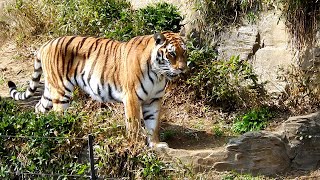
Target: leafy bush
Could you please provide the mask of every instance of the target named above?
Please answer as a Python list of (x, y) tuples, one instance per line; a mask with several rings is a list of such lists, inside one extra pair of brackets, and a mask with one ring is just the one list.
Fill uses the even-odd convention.
[[(195, 97), (204, 101), (209, 104), (218, 104), (227, 109), (233, 109), (238, 107), (253, 106), (260, 101), (252, 101), (258, 98), (258, 95), (262, 93), (263, 87), (258, 81), (257, 75), (253, 71), (252, 66), (246, 61), (241, 61), (237, 55), (237, 57), (233, 56), (227, 61), (220, 61), (216, 60), (216, 54), (211, 48), (195, 48), (191, 46), (188, 60), (190, 61), (191, 70), (190, 71), (190, 76), (187, 81), (190, 86), (195, 92)], [(251, 99), (249, 104), (249, 96)]]
[(67, 34), (98, 35), (103, 35), (105, 30), (109, 29), (112, 25), (122, 17), (123, 13), (126, 13), (126, 10), (130, 8), (130, 4), (124, 0), (107, 0), (109, 1), (101, 0), (94, 1), (90, 0), (74, 0), (66, 1), (62, 0), (60, 1), (48, 1), (49, 4), (57, 8), (57, 17), (55, 22), (57, 29), (54, 30), (60, 34)]
[(178, 33), (181, 27), (181, 21), (183, 20), (178, 11), (176, 7), (170, 4), (166, 3), (158, 3), (156, 4), (147, 6), (147, 7), (140, 9), (136, 12), (136, 18), (139, 29), (136, 30), (141, 31), (142, 34), (147, 34), (158, 31), (166, 30), (170, 30)]
[(250, 131), (255, 131), (263, 129), (266, 127), (267, 123), (268, 120), (273, 117), (273, 115), (268, 108), (258, 108), (260, 109), (255, 109), (251, 110), (243, 115), (241, 115), (236, 118), (234, 123), (232, 127), (232, 130), (237, 133), (244, 133)]
[(17, 1), (8, 8), (12, 19), (16, 21), (20, 28), (16, 28), (20, 38), (31, 37), (35, 35), (47, 34), (49, 33), (54, 36), (68, 35), (83, 35), (104, 36), (108, 38), (125, 41), (139, 35), (145, 35), (159, 31), (170, 30), (176, 32), (180, 30), (182, 18), (178, 12), (176, 7), (167, 3), (159, 3), (137, 10), (133, 10), (130, 3), (125, 0), (75, 0), (65, 1), (61, 0), (55, 1), (51, 0), (41, 1), (27, 0), (21, 1)]
[[(37, 115), (29, 110), (21, 111), (12, 101), (0, 100), (0, 135), (3, 135), (0, 138), (0, 157), (1, 161), (0, 166), (12, 175), (16, 172), (33, 173), (42, 173), (49, 174), (53, 173), (64, 174), (84, 174), (88, 168), (88, 163), (79, 163), (75, 157), (79, 155), (82, 145), (85, 141), (73, 139), (65, 139), (65, 137), (73, 137), (78, 135), (82, 137), (78, 124), (80, 122), (81, 115), (73, 115), (69, 113), (65, 113), (64, 115), (58, 115), (51, 112), (46, 115)], [(9, 136), (21, 136), (21, 138), (11, 137)], [(67, 146), (68, 153), (63, 153), (66, 149)], [(52, 138), (43, 138), (41, 137), (54, 137)], [(78, 132), (77, 135), (73, 133)]]
[[(139, 179), (144, 178), (149, 179), (162, 178), (164, 179), (173, 176), (179, 177), (186, 171), (179, 167), (175, 170), (174, 162), (164, 162), (150, 149), (145, 144), (144, 140), (134, 141), (127, 138), (122, 113), (120, 122), (113, 113), (111, 118), (111, 113), (108, 109), (92, 110), (93, 107), (88, 107), (91, 111), (83, 110), (83, 105), (77, 104), (78, 108), (73, 106), (69, 108), (69, 112), (64, 112), (64, 114), (58, 114), (51, 112), (44, 114), (36, 114), (31, 110), (23, 110), (12, 101), (4, 100), (0, 100), (0, 178), (12, 179), (15, 173), (34, 173), (72, 175), (89, 175), (89, 168), (88, 159), (84, 152), (86, 151), (87, 143), (86, 139), (81, 139), (91, 132), (95, 136), (94, 147), (95, 164), (98, 177), (103, 178), (112, 178), (127, 177), (130, 179)], [(56, 179), (57, 177), (48, 177), (28, 176), (26, 175), (22, 178), (39, 179)], [(141, 139), (145, 139), (142, 133)]]

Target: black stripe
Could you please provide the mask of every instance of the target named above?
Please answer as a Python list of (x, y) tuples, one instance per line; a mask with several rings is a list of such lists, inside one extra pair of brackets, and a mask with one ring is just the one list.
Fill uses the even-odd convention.
[(52, 103), (52, 99), (49, 98), (43, 95), (43, 98), (48, 101), (51, 101)]
[[(66, 54), (67, 50), (67, 43), (65, 46), (63, 45), (67, 37), (64, 37), (63, 41), (61, 43), (60, 48), (60, 52), (62, 60), (61, 59), (62, 63), (62, 65), (61, 69), (62, 67), (61, 73), (59, 73), (59, 69), (60, 67), (58, 63), (57, 64), (58, 68), (57, 66), (58, 69), (57, 70), (59, 79), (62, 83), (65, 90), (69, 90), (68, 89), (64, 84), (63, 82), (64, 80), (63, 81), (65, 74), (65, 65), (67, 53)], [(64, 46), (64, 50), (63, 52), (63, 48)], [(59, 63), (59, 59), (57, 59), (58, 61)], [(67, 42), (68, 43), (70, 40)]]
[(156, 92), (156, 95), (164, 91), (166, 87), (166, 84), (162, 89)]
[(35, 92), (37, 88), (36, 87), (33, 89), (30, 87), (28, 87), (28, 91), (32, 93), (34, 93)]
[[(133, 41), (131, 45), (130, 49), (129, 49), (127, 54), (126, 57), (128, 60), (128, 57), (132, 48), (135, 47), (136, 47), (141, 44), (141, 43), (146, 36), (140, 36), (135, 39)], [(136, 45), (133, 44), (138, 40), (140, 39), (139, 43)]]
[(15, 97), (18, 92), (16, 90), (14, 93), (13, 91), (12, 97), (16, 99)]
[(66, 104), (70, 102), (70, 100), (66, 100), (62, 101), (55, 99), (51, 100), (54, 102), (52, 103), (59, 104)]
[[(137, 40), (141, 38), (141, 36), (137, 36), (139, 37), (136, 37), (130, 45), (131, 45), (128, 51), (128, 54), (126, 56), (127, 58), (134, 44)], [(128, 43), (127, 45), (129, 45)]]
[(144, 101), (143, 100), (138, 94), (135, 89), (135, 92), (137, 96), (140, 101)]
[(148, 95), (148, 93), (143, 85), (143, 84), (140, 79), (141, 78), (137, 77), (141, 86), (142, 89), (145, 94)]
[[(51, 62), (53, 61), (55, 63), (54, 66), (55, 68), (56, 66), (56, 71), (58, 74), (59, 76), (59, 61), (58, 56), (59, 58), (59, 52), (61, 52), (61, 48), (60, 41), (63, 39), (65, 39), (65, 37), (61, 37), (60, 39), (59, 37), (55, 46), (53, 59), (52, 61), (48, 61)], [(58, 81), (58, 79), (56, 79), (56, 76), (51, 77), (54, 79), (55, 83), (59, 82)], [(60, 44), (60, 50), (58, 47)], [(59, 78), (61, 79), (60, 76)]]
[(47, 111), (51, 110), (50, 109), (46, 107), (40, 102), (42, 107)]
[(99, 96), (100, 98), (101, 96), (101, 91), (98, 83), (97, 85), (97, 92)]
[(27, 93), (23, 93), (23, 99), (27, 99), (26, 94)]
[(94, 44), (97, 43), (95, 42), (97, 41), (93, 42), (89, 48), (90, 49), (86, 52), (88, 52), (87, 55), (88, 59), (89, 58)]
[(161, 99), (159, 98), (153, 98), (149, 104), (150, 105), (155, 102)]
[[(106, 65), (109, 59), (110, 58), (106, 58), (105, 62), (103, 64), (102, 71), (100, 79), (100, 83), (102, 86), (103, 87), (104, 87), (105, 79), (105, 73), (107, 72), (106, 69)], [(107, 47), (110, 42), (111, 42), (111, 45), (109, 46), (113, 47), (112, 46), (114, 42), (110, 40), (106, 43), (105, 49), (105, 51)], [(112, 48), (110, 48), (108, 49), (108, 53), (110, 52)]]
[(68, 62), (67, 66), (66, 77), (68, 82), (69, 80), (69, 83), (73, 85), (74, 87), (74, 85), (69, 77), (69, 73), (68, 72), (72, 69), (70, 67), (72, 66), (74, 59), (74, 47), (73, 47), (71, 52), (71, 56)]
[(88, 78), (87, 81), (90, 82), (92, 74), (94, 70), (98, 60), (101, 50), (102, 46), (101, 45), (98, 51), (95, 59), (93, 63), (89, 72)]
[(32, 77), (32, 81), (39, 82), (41, 77), (41, 75), (40, 75), (37, 77), (36, 78)]
[[(152, 117), (153, 117), (153, 114), (151, 114), (146, 116), (145, 115), (144, 120), (150, 120), (151, 118)], [(154, 118), (152, 118), (152, 119), (153, 119)]]
[(71, 97), (65, 94), (62, 96), (70, 100), (71, 98)]
[[(99, 38), (95, 41), (96, 47), (95, 45), (94, 52), (96, 50), (98, 46), (100, 41), (101, 41), (101, 38)], [(101, 50), (101, 47), (100, 48)]]
[(150, 65), (148, 60), (147, 65), (147, 72), (148, 70), (147, 74), (149, 78), (149, 79), (152, 83), (154, 86), (154, 81), (151, 76), (150, 73)]
[[(67, 80), (67, 82), (68, 80), (71, 85), (72, 83), (68, 75), (68, 71), (70, 70), (70, 62), (72, 65), (73, 57), (73, 52), (74, 48), (73, 46), (71, 53), (71, 58), (69, 60), (67, 59), (62, 60), (64, 61), (68, 60), (67, 68), (66, 69), (66, 73), (65, 70), (65, 63), (63, 63), (62, 69), (62, 73), (66, 75)], [(67, 57), (67, 53), (68, 49), (69, 46), (76, 37), (74, 36), (70, 38), (66, 44), (64, 48), (65, 48), (64, 51), (64, 55), (62, 55), (64, 59), (65, 58)], [(66, 86), (65, 88), (67, 89)]]
[(65, 90), (71, 93), (71, 90), (64, 85)]
[(37, 69), (34, 68), (34, 72), (36, 72), (41, 73), (42, 71), (42, 67), (41, 67)]
[(114, 96), (113, 98), (111, 87), (109, 83), (108, 86), (108, 94), (110, 99), (114, 99), (115, 100)]
[(80, 43), (79, 46), (80, 44), (79, 48), (80, 50), (87, 39), (89, 37), (84, 37)]
[(143, 116), (146, 116), (144, 115), (150, 111), (143, 111)]
[(78, 67), (79, 61), (78, 61), (75, 67), (76, 67), (74, 72), (73, 77), (75, 81), (75, 84), (78, 85), (77, 78), (76, 79), (77, 75), (78, 71), (77, 73)]
[(65, 50), (64, 55), (67, 55), (67, 51), (68, 47), (76, 37), (74, 36), (70, 38), (68, 42), (67, 42), (65, 46)]
[(81, 79), (83, 83), (83, 86), (87, 86), (84, 80), (84, 73), (81, 74)]

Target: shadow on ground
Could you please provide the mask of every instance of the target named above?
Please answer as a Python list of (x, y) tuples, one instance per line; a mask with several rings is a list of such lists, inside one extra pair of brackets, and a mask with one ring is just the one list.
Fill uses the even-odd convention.
[(223, 146), (233, 137), (229, 136), (217, 136), (211, 133), (209, 133), (205, 131), (201, 131), (184, 127), (182, 126), (166, 123), (162, 123), (161, 128), (160, 135), (161, 141), (165, 141), (169, 146), (170, 148), (179, 149), (192, 150), (196, 150), (211, 149)]

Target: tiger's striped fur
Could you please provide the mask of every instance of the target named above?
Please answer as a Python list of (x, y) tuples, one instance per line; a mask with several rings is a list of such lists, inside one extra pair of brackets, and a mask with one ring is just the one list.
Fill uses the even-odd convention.
[(14, 83), (10, 81), (8, 83), (11, 97), (17, 100), (23, 100), (32, 96), (36, 90), (42, 73), (44, 77), (45, 87), (41, 100), (37, 104), (35, 108), (37, 112), (47, 112), (52, 108), (56, 111), (60, 111), (64, 110), (68, 107), (75, 86), (78, 86), (96, 100), (103, 102), (115, 101), (124, 103), (127, 126), (128, 131), (133, 134), (138, 130), (141, 117), (142, 114), (148, 134), (148, 140), (150, 147), (159, 144), (159, 115), (161, 100), (164, 94), (167, 81), (178, 75), (186, 69), (186, 47), (179, 34), (170, 32), (163, 32), (152, 35), (139, 36), (132, 39), (127, 42), (121, 42), (109, 39), (102, 38), (71, 36), (61, 37), (50, 41), (41, 46), (36, 56), (34, 64), (34, 72), (28, 88), (25, 92), (18, 92)]

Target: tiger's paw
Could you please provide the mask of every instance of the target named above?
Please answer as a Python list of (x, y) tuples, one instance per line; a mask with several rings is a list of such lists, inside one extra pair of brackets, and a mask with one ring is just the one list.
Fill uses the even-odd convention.
[(168, 144), (165, 142), (160, 142), (156, 143), (150, 143), (149, 147), (150, 145), (150, 147), (155, 149), (158, 150), (169, 148)]

